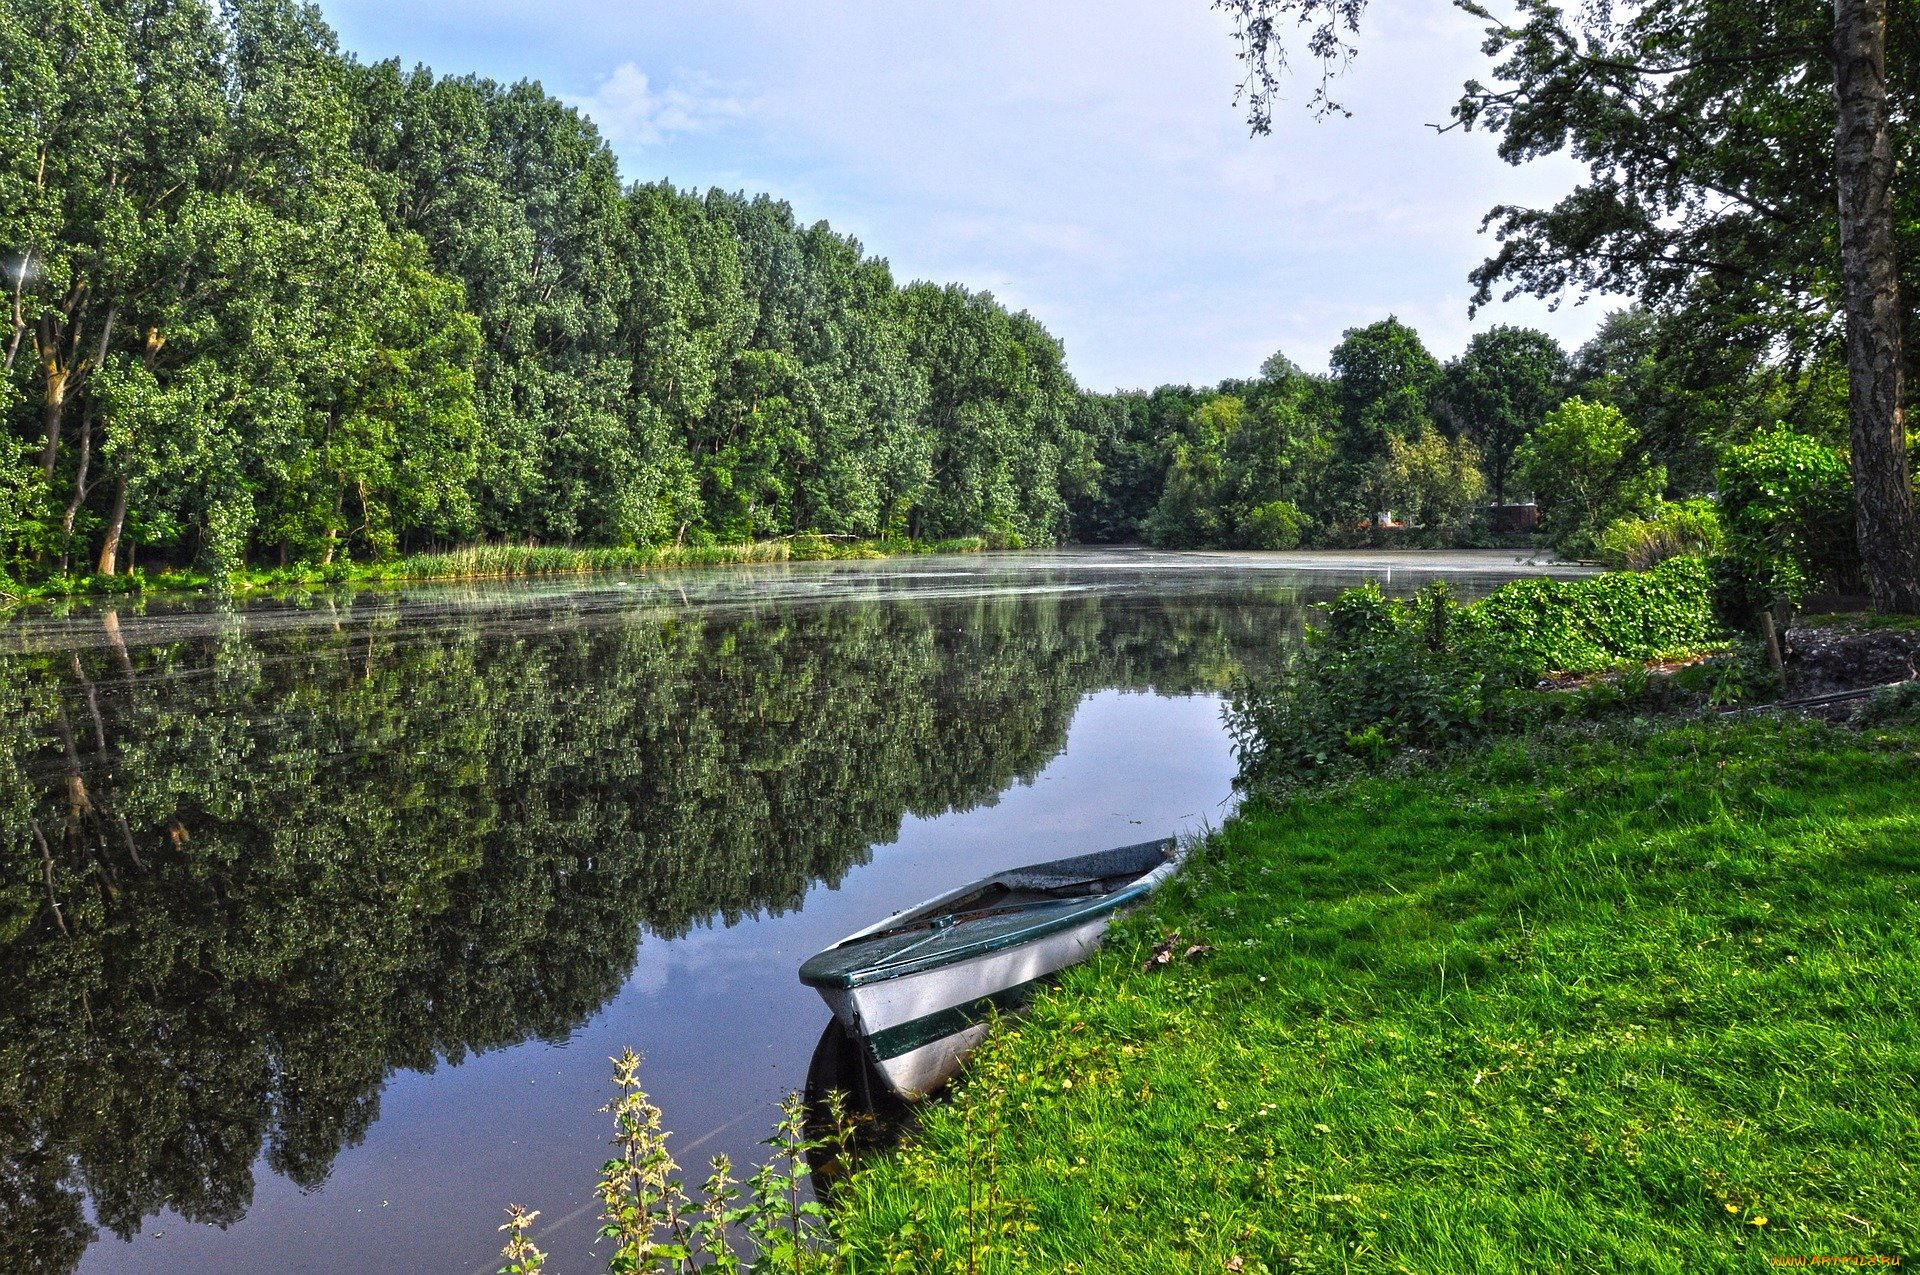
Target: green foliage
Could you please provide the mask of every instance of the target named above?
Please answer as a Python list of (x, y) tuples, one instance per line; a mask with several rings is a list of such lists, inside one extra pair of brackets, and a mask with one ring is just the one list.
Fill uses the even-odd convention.
[(1593, 551), (1598, 534), (1618, 519), (1644, 513), (1656, 504), (1666, 481), (1664, 471), (1648, 467), (1637, 452), (1638, 436), (1616, 408), (1575, 397), (1555, 408), (1514, 454), (1515, 481), (1535, 494), (1549, 541), (1562, 554), (1584, 557)]
[(1676, 556), (1710, 557), (1722, 546), (1720, 517), (1713, 502), (1698, 499), (1681, 502), (1661, 502), (1647, 518), (1621, 518), (1608, 525), (1596, 538), (1599, 557), (1610, 569), (1644, 571)]
[(1667, 469), (1670, 492), (1698, 496), (1714, 489), (1716, 468), (1723, 450), (1785, 420), (1799, 431), (1843, 444), (1848, 432), (1845, 369), (1835, 350), (1824, 349), (1807, 361), (1778, 362), (1769, 350), (1733, 340), (1689, 311), (1659, 311), (1637, 306), (1609, 314), (1573, 359), (1572, 380), (1575, 392), (1589, 400), (1618, 407), (1640, 436), (1640, 449), (1651, 464)]
[(1323, 770), (1362, 761), (1377, 764), (1399, 749), (1444, 747), (1483, 733), (1517, 710), (1513, 693), (1532, 686), (1547, 672), (1592, 672), (1621, 664), (1696, 652), (1712, 644), (1716, 635), (1710, 575), (1700, 559), (1671, 558), (1648, 573), (1619, 572), (1568, 582), (1539, 579), (1518, 580), (1469, 605), (1459, 606), (1440, 583), (1405, 601), (1387, 599), (1371, 584), (1347, 591), (1329, 606), (1327, 627), (1309, 632), (1306, 648), (1277, 675), (1243, 684), (1228, 716), (1240, 758), (1242, 785), (1256, 789), (1291, 786)]
[[(1396, 773), (1248, 806), (1195, 852), (1149, 913), (1110, 932), (1102, 952), (976, 1050), (959, 1100), (926, 1113), (916, 1141), (857, 1175), (836, 1195), (838, 1236), (857, 1269), (965, 1270), (969, 1185), (991, 1159), (1005, 1209), (1020, 1220), (999, 1256), (1008, 1270), (1485, 1272), (1747, 1270), (1821, 1253), (1910, 1254), (1920, 1242), (1906, 1149), (1920, 1140), (1910, 989), (1920, 984), (1912, 799), (1920, 734), (1911, 724), (1861, 733), (1803, 720), (1739, 719), (1558, 727)], [(990, 1133), (967, 1121), (967, 1093), (1004, 1088), (1004, 1120)], [(1170, 931), (1207, 954), (1141, 968)]]
[(1177, 547), (1284, 549), (1299, 545), (1329, 508), (1320, 481), (1329, 463), (1332, 402), (1327, 383), (1304, 375), (1276, 355), (1258, 382), (1224, 382), (1219, 393), (1207, 396), (1162, 389), (1145, 402), (1147, 419), (1160, 422), (1164, 463), (1157, 501), (1138, 527), (1149, 543)]
[(1371, 583), (1345, 592), (1328, 607), (1328, 627), (1308, 632), (1306, 649), (1272, 680), (1247, 686), (1235, 698), (1229, 718), (1246, 782), (1317, 770), (1358, 759), (1377, 761), (1404, 746), (1437, 746), (1463, 739), (1478, 729), (1501, 682), (1484, 661), (1467, 657), (1450, 644), (1450, 628), (1458, 610), (1443, 585), (1436, 585), (1406, 604), (1388, 599)]
[(1676, 556), (1645, 572), (1620, 571), (1577, 580), (1528, 579), (1512, 582), (1465, 609), (1457, 628), (1465, 640), (1521, 663), (1523, 676), (1536, 678), (1548, 672), (1589, 672), (1624, 661), (1659, 659), (1699, 650), (1715, 641), (1718, 631), (1712, 605), (1712, 584), (1706, 565), (1698, 558)]
[(1782, 596), (1797, 604), (1812, 592), (1858, 590), (1859, 558), (1853, 530), (1852, 487), (1847, 461), (1841, 452), (1782, 427), (1726, 451), (1719, 474), (1726, 547), (1724, 566), (1736, 606), (1756, 611)]
[(1387, 506), (1383, 469), (1392, 439), (1406, 440), (1418, 437), (1432, 422), (1432, 401), (1442, 370), (1412, 328), (1391, 317), (1372, 325), (1348, 330), (1329, 357), (1335, 380), (1334, 397), (1338, 415), (1333, 479), (1341, 501), (1335, 520), (1344, 524), (1368, 517)]
[[(0, 258), (14, 315), (0, 387), (0, 558), (40, 582), (91, 567), (111, 577), (135, 561), (195, 570), (222, 587), (258, 568), (382, 561), (480, 539), (614, 550), (727, 544), (802, 534), (1051, 544), (1067, 532), (1066, 502), (1087, 498), (1100, 471), (1058, 343), (1035, 321), (961, 289), (904, 289), (857, 243), (767, 197), (622, 184), (612, 152), (587, 118), (537, 87), (353, 62), (311, 8), (275, 0), (147, 5), (2, 0), (0, 17)], [(39, 490), (21, 507), (12, 470), (16, 448)]]
[(1447, 439), (1428, 424), (1413, 437), (1390, 437), (1379, 490), (1384, 502), (1408, 524), (1439, 529), (1457, 529), (1469, 523), (1487, 488), (1479, 466), (1479, 452), (1468, 438)]
[(1298, 547), (1309, 525), (1306, 515), (1290, 501), (1276, 500), (1252, 508), (1241, 520), (1234, 536), (1243, 547), (1257, 550), (1284, 551)]
[[(1487, 28), (1494, 75), (1468, 83), (1454, 118), (1498, 135), (1501, 156), (1516, 164), (1563, 150), (1583, 157), (1583, 180), (1552, 206), (1504, 205), (1488, 214), (1501, 246), (1473, 275), (1478, 305), (1501, 293), (1629, 295), (1649, 308), (1644, 322), (1665, 328), (1650, 344), (1623, 329), (1609, 370), (1622, 375), (1623, 407), (1691, 494), (1705, 489), (1718, 447), (1779, 416), (1755, 420), (1750, 391), (1825, 401), (1800, 404), (1803, 427), (1844, 417), (1844, 381), (1836, 403), (1829, 370), (1802, 381), (1839, 347), (1839, 212), (1835, 191), (1832, 11), (1817, 3), (1748, 4), (1741, 0), (1660, 0), (1617, 10), (1527, 1)], [(1887, 24), (1889, 140), (1895, 163), (1911, 164), (1920, 120), (1920, 26), (1900, 18)], [(1914, 192), (1903, 187), (1894, 198), (1902, 303), (1910, 317), (1920, 236)]]
[(1460, 357), (1446, 365), (1441, 383), (1438, 411), (1454, 431), (1472, 440), (1478, 450), (1495, 503), (1507, 503), (1514, 452), (1563, 397), (1570, 367), (1565, 352), (1550, 335), (1536, 330), (1500, 325), (1474, 335)]
[[(610, 1275), (692, 1275), (700, 1270), (730, 1275), (764, 1275), (812, 1268), (824, 1274), (840, 1269), (824, 1206), (804, 1198), (811, 1153), (845, 1154), (851, 1144), (852, 1127), (838, 1094), (829, 1099), (831, 1132), (820, 1139), (809, 1135), (801, 1096), (791, 1093), (782, 1103), (780, 1122), (767, 1144), (775, 1154), (749, 1178), (744, 1201), (727, 1155), (715, 1155), (697, 1205), (687, 1193), (666, 1144), (671, 1136), (639, 1081), (640, 1058), (630, 1048), (614, 1061), (615, 1100), (603, 1111), (613, 1116), (615, 1155), (604, 1164), (597, 1192), (603, 1206), (602, 1237), (616, 1242), (606, 1264)], [(531, 1222), (539, 1215), (514, 1205), (502, 1230), (510, 1232), (500, 1275), (528, 1275), (543, 1268), (545, 1257), (530, 1241)], [(753, 1251), (744, 1257), (733, 1248), (736, 1233), (744, 1233)]]

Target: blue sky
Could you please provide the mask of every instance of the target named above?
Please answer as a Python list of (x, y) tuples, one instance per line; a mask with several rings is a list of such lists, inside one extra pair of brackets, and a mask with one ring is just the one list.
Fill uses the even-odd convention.
[(1542, 326), (1571, 347), (1590, 335), (1606, 305), (1497, 304), (1468, 320), (1466, 273), (1494, 248), (1479, 220), (1494, 203), (1552, 201), (1581, 175), (1565, 156), (1514, 169), (1500, 162), (1486, 134), (1438, 133), (1465, 78), (1488, 75), (1477, 22), (1438, 0), (1372, 0), (1357, 61), (1335, 90), (1353, 116), (1316, 120), (1304, 108), (1311, 82), (1299, 79), (1269, 138), (1250, 138), (1231, 97), (1238, 73), (1226, 19), (1198, 0), (815, 0), (807, 4), (760, 0), (320, 0), (344, 45), (368, 60), (394, 56), (445, 72), (532, 79), (591, 114), (615, 148), (625, 177), (774, 193), (889, 259), (898, 278), (962, 282), (1031, 312), (1065, 343), (1070, 367), (1089, 389), (1131, 388), (1252, 374), (1275, 349), (1316, 370), (1344, 329), (1395, 313), (1418, 329), (1437, 356), (1456, 355), (1473, 331), (1500, 322)]

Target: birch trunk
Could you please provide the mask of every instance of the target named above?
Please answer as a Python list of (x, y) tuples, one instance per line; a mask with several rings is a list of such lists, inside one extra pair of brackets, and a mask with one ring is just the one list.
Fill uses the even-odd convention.
[(104, 576), (116, 575), (119, 548), (128, 508), (128, 483), (124, 476), (116, 477), (113, 502), (97, 567), (97, 573)]
[(67, 572), (72, 548), (72, 534), (78, 511), (84, 503), (88, 490), (94, 411), (90, 401), (82, 413), (79, 456), (73, 490), (63, 517), (62, 532), (61, 570), (63, 575)]
[(1855, 494), (1856, 534), (1869, 591), (1877, 608), (1895, 613), (1920, 614), (1920, 518), (1916, 518), (1905, 439), (1902, 335), (1892, 201), (1894, 172), (1886, 82), (1887, 0), (1835, 0), (1836, 167), (1849, 370), (1852, 474)]

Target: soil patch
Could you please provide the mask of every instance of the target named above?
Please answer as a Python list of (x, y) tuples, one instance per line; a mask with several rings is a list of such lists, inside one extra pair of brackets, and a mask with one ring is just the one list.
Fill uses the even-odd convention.
[(1790, 687), (1789, 698), (1802, 698), (1920, 678), (1920, 628), (1878, 627), (1860, 622), (1791, 627), (1786, 638)]

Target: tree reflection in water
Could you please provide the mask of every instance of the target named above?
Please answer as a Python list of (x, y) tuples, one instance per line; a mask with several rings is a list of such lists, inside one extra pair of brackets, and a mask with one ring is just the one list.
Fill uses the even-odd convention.
[(505, 622), (482, 606), (416, 624), (389, 594), (309, 601), (299, 623), (259, 624), (247, 612), (175, 629), (124, 615), (78, 615), (31, 653), (0, 659), (0, 1077), (0, 1262), (8, 1270), (71, 1270), (101, 1226), (125, 1238), (162, 1207), (197, 1222), (232, 1223), (249, 1208), (257, 1159), (307, 1189), (376, 1121), (385, 1078), (534, 1038), (563, 1040), (622, 987), (641, 937), (795, 908), (815, 882), (835, 882), (897, 834), (902, 818), (971, 807), (1036, 774), (1060, 749), (1081, 695), (1100, 688), (1217, 689), (1299, 615), (1288, 588), (1164, 599), (1101, 591), (918, 600), (911, 596), (704, 611), (639, 605), (577, 621)]

